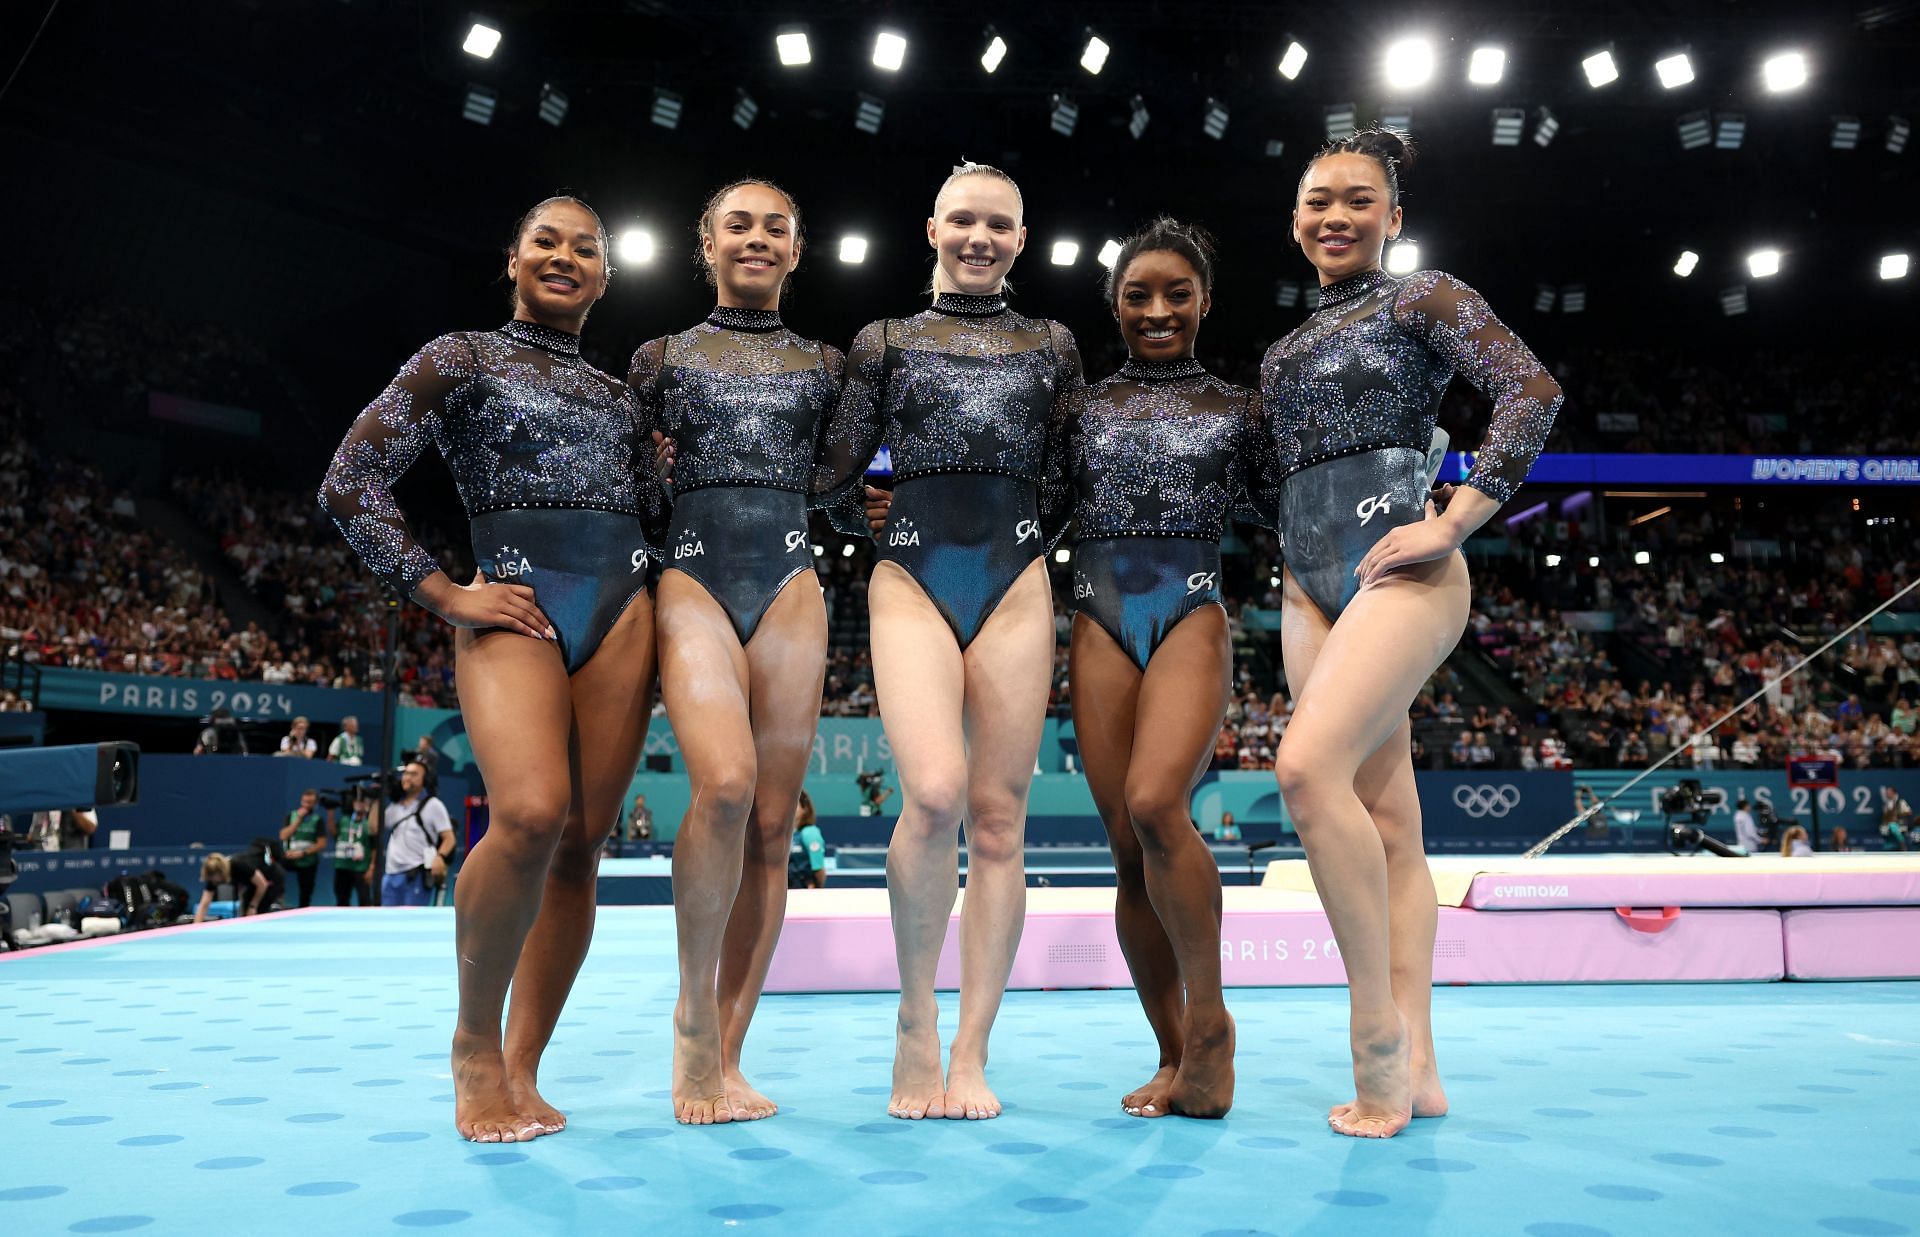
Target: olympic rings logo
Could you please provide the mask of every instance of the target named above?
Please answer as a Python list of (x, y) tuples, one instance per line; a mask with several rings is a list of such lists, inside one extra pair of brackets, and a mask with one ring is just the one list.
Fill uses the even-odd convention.
[(1457, 785), (1452, 792), (1452, 801), (1471, 818), (1503, 818), (1519, 805), (1521, 798), (1520, 790), (1514, 784)]

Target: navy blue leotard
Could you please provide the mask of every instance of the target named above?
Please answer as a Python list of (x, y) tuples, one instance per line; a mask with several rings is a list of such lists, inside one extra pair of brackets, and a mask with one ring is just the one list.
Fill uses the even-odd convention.
[(691, 330), (645, 344), (634, 354), (628, 380), (640, 403), (643, 438), (656, 429), (675, 440), (671, 536), (661, 566), (682, 572), (701, 585), (725, 610), (742, 645), (751, 639), (767, 609), (789, 581), (814, 567), (806, 515), (822, 429), (839, 393), (845, 358), (837, 349), (802, 338), (784, 326), (776, 312), (717, 307), (706, 321)]
[(950, 626), (961, 649), (969, 645), (1020, 573), (1056, 539), (1068, 511), (1064, 460), (1067, 413), (1084, 388), (1079, 353), (1070, 332), (1055, 322), (1016, 314), (1001, 297), (941, 294), (930, 309), (909, 319), (874, 321), (858, 334), (849, 357), (846, 385), (828, 428), (816, 490), (841, 532), (866, 534), (859, 482), (882, 440), (890, 445), (895, 490), (887, 524), (879, 537), (879, 558), (898, 564), (918, 582)]
[(405, 597), (440, 566), (411, 533), (391, 488), (431, 441), (439, 446), (470, 518), (474, 560), (491, 580), (529, 585), (555, 629), (569, 674), (587, 663), (628, 604), (642, 592), (665, 501), (651, 471), (651, 445), (637, 439), (637, 404), (625, 384), (583, 362), (575, 335), (516, 320), (494, 331), (449, 333), (430, 342), (407, 362), (384, 391), (360, 414), (336, 452), (320, 488), (320, 502), (370, 569)]
[(1280, 484), (1278, 522), (1288, 568), (1329, 621), (1336, 619), (1359, 590), (1354, 570), (1374, 544), (1396, 527), (1422, 520), (1430, 481), (1428, 455), (1441, 394), (1457, 371), (1494, 402), (1490, 431), (1465, 483), (1502, 503), (1512, 497), (1542, 449), (1562, 400), (1561, 388), (1524, 344), (1496, 317), (1480, 295), (1457, 279), (1436, 270), (1398, 279), (1377, 269), (1323, 287), (1316, 312), (1267, 351), (1262, 368), (1262, 399), (1272, 422)]
[(1074, 490), (1074, 597), (1076, 610), (1106, 630), (1142, 671), (1167, 633), (1193, 610), (1221, 603), (1219, 545), (1229, 513), (1264, 524), (1272, 523), (1272, 440), (1256, 393), (1220, 381), (1192, 358), (1160, 364), (1129, 359), (1116, 374), (1089, 387), (1069, 433), (1068, 464)]

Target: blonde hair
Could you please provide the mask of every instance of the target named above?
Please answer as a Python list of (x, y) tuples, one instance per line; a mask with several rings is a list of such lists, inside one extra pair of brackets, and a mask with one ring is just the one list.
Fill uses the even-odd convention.
[(204, 883), (217, 884), (229, 883), (231, 875), (231, 864), (227, 855), (215, 853), (207, 856), (203, 861), (201, 872), (201, 878)]
[[(937, 192), (934, 201), (932, 215), (937, 220), (940, 214), (941, 204), (958, 181), (973, 176), (983, 176), (999, 180), (1007, 185), (1014, 194), (1022, 223), (1024, 218), (1024, 199), (1017, 183), (1007, 172), (995, 166), (962, 158), (962, 162), (954, 167)], [(942, 275), (936, 254), (934, 269), (923, 291), (935, 295), (944, 291)], [(1003, 291), (1012, 291), (1011, 280), (1002, 280)]]
[(1780, 852), (1783, 857), (1791, 857), (1792, 851), (1792, 846), (1795, 841), (1805, 841), (1810, 836), (1804, 827), (1796, 825), (1787, 830), (1782, 838)]

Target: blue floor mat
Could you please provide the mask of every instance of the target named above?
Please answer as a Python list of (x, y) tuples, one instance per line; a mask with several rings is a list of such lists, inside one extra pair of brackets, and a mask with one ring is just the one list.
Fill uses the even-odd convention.
[[(1435, 992), (1439, 1049), (1455, 1112), (1383, 1143), (1340, 1139), (1324, 1127), (1325, 1108), (1350, 1096), (1342, 990), (1235, 990), (1228, 995), (1239, 1024), (1238, 1105), (1223, 1122), (1125, 1118), (1118, 1097), (1153, 1072), (1154, 1044), (1131, 991), (1011, 993), (996, 1029), (991, 1079), (1009, 1111), (997, 1122), (899, 1122), (886, 1117), (893, 999), (885, 994), (768, 997), (748, 1045), (747, 1074), (784, 1108), (772, 1121), (691, 1130), (673, 1123), (667, 1093), (674, 976), (671, 913), (662, 907), (602, 910), (596, 943), (543, 1072), (544, 1092), (571, 1116), (568, 1132), (524, 1145), (470, 1146), (454, 1134), (446, 1046), (452, 1020), (451, 911), (324, 911), (0, 961), (0, 1234), (447, 1229), (881, 1234), (1022, 1232), (1295, 1233), (1370, 1231), (1593, 1237), (1675, 1232), (1905, 1234), (1920, 1220), (1920, 983), (1450, 988)], [(943, 994), (943, 1035), (951, 1036), (955, 1000)]]

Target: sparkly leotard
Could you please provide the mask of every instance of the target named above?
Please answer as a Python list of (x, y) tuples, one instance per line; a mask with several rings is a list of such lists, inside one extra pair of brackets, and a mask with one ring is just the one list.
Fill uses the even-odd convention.
[(850, 353), (846, 385), (828, 428), (816, 491), (843, 533), (866, 533), (859, 480), (883, 438), (891, 446), (895, 490), (878, 557), (896, 563), (914, 578), (946, 619), (962, 649), (969, 645), (1023, 569), (1055, 539), (1066, 516), (1064, 441), (1068, 410), (1083, 389), (1078, 349), (1065, 327), (1013, 313), (1001, 297), (941, 294), (931, 309), (908, 319), (874, 322), (860, 332)]
[(675, 440), (672, 537), (662, 564), (697, 581), (727, 612), (742, 645), (750, 640), (769, 606), (789, 581), (814, 566), (806, 513), (821, 429), (839, 391), (845, 359), (838, 350), (802, 338), (784, 326), (776, 312), (722, 307), (693, 330), (644, 344), (634, 355), (628, 381), (641, 403), (643, 439), (657, 429)]
[(1424, 519), (1430, 445), (1441, 395), (1457, 371), (1494, 402), (1490, 431), (1465, 483), (1502, 503), (1513, 496), (1543, 446), (1563, 397), (1559, 385), (1470, 287), (1442, 272), (1423, 272), (1401, 280), (1376, 269), (1324, 287), (1318, 307), (1308, 320), (1268, 350), (1262, 366), (1262, 398), (1272, 422), (1280, 481), (1279, 520), (1287, 566), (1329, 621), (1336, 619), (1359, 590), (1354, 570), (1370, 548), (1393, 528)]
[(1220, 603), (1220, 542), (1229, 513), (1270, 525), (1274, 501), (1273, 441), (1256, 394), (1217, 379), (1190, 358), (1158, 363), (1129, 359), (1117, 374), (1089, 387), (1069, 434), (1068, 465), (1075, 493), (1074, 597), (1076, 610), (1105, 629), (1143, 672), (1164, 637), (1193, 610)]
[(367, 565), (402, 595), (409, 596), (439, 565), (411, 533), (391, 488), (431, 441), (439, 446), (471, 519), (474, 559), (491, 580), (529, 585), (555, 629), (569, 673), (586, 664), (626, 607), (645, 587), (651, 528), (664, 512), (664, 501), (636, 435), (637, 404), (624, 384), (580, 360), (579, 337), (516, 319), (495, 331), (453, 333), (436, 338), (409, 360), (383, 392), (360, 414), (336, 452), (320, 489), (320, 502)]

